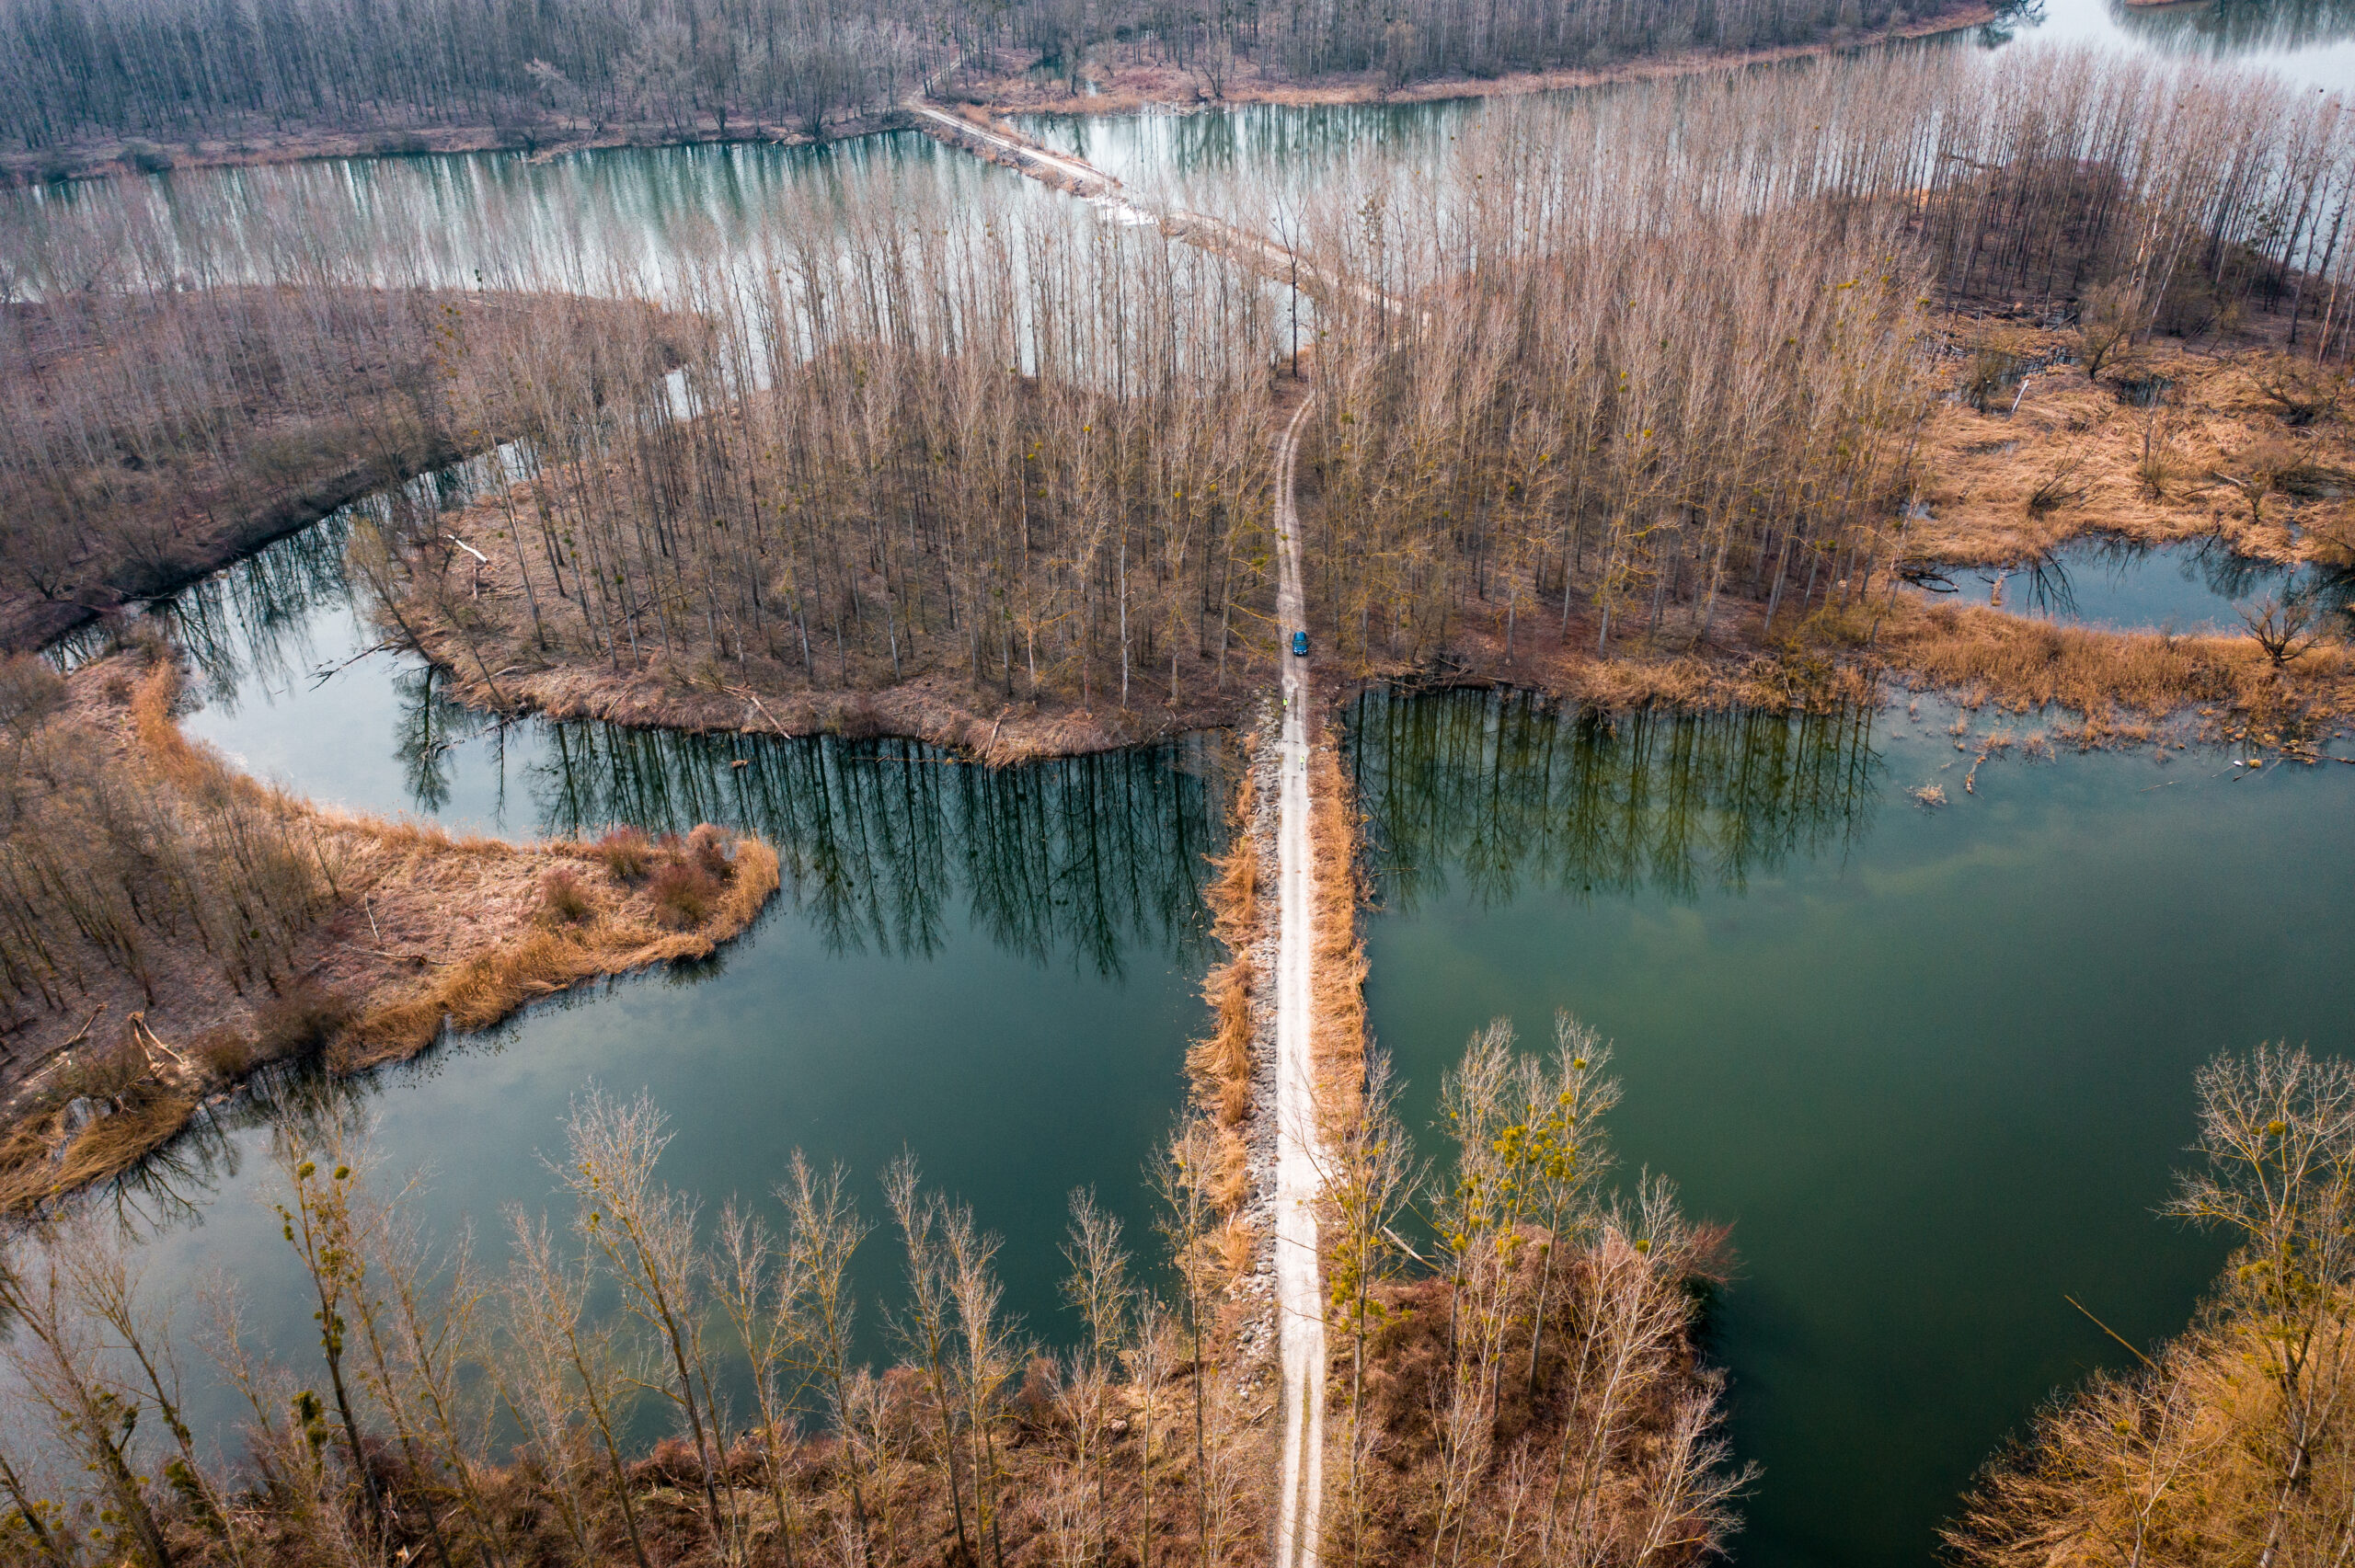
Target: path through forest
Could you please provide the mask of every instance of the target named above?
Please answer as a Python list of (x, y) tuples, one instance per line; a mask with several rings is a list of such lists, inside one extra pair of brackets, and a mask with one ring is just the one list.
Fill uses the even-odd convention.
[[(1327, 1350), (1316, 1207), (1322, 1179), (1312, 1059), (1315, 878), (1307, 768), (1308, 658), (1292, 654), (1292, 636), (1306, 630), (1294, 483), (1300, 431), (1312, 403), (1304, 396), (1283, 427), (1276, 447), (1275, 519), (1279, 546), (1278, 629), (1282, 715), (1280, 743), (1279, 908), (1277, 984), (1275, 1266), (1282, 1430), (1275, 1544), (1275, 1568), (1313, 1568), (1319, 1562)], [(1128, 200), (1116, 180), (1093, 166), (933, 108), (918, 97), (906, 104), (919, 129), (954, 146), (979, 153), (1088, 200), (1119, 221), (1156, 223), (1170, 236), (1229, 254), (1263, 275), (1320, 295), (1327, 281), (1282, 247), (1222, 221), (1182, 212), (1156, 214)], [(1348, 283), (1361, 298), (1377, 298), (1365, 284)]]
[(1321, 1505), (1326, 1333), (1315, 1209), (1321, 1181), (1312, 1055), (1315, 883), (1307, 770), (1308, 658), (1292, 653), (1293, 635), (1305, 630), (1294, 483), (1299, 431), (1311, 404), (1304, 398), (1283, 429), (1277, 451), (1276, 514), (1280, 567), (1278, 605), (1283, 712), (1280, 750), (1279, 873), (1279, 949), (1277, 966), (1275, 1266), (1283, 1427), (1275, 1568), (1313, 1568), (1316, 1562)]

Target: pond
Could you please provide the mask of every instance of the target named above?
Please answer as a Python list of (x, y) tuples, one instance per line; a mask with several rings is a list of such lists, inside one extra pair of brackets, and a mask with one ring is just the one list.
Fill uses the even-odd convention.
[[(1069, 1339), (1057, 1291), (1067, 1195), (1091, 1185), (1150, 1254), (1146, 1169), (1181, 1104), (1186, 1045), (1201, 1027), (1204, 858), (1221, 848), (1235, 762), (1223, 735), (994, 773), (912, 742), (697, 736), (534, 719), (502, 727), (442, 700), (425, 666), (373, 646), (342, 578), (339, 522), (282, 542), (150, 612), (173, 621), (196, 654), (202, 703), (185, 726), (260, 773), (319, 799), (518, 836), (591, 833), (617, 821), (672, 830), (708, 818), (758, 832), (781, 852), (786, 887), (751, 933), (707, 964), (592, 987), (346, 1088), (346, 1110), (373, 1121), (373, 1167), (387, 1176), (426, 1172), (422, 1216), (444, 1238), (471, 1224), (496, 1262), (502, 1207), (549, 1207), (569, 1106), (592, 1083), (626, 1097), (647, 1090), (679, 1131), (662, 1174), (714, 1208), (732, 1194), (760, 1205), (795, 1149), (846, 1167), (871, 1219), (883, 1214), (877, 1176), (904, 1148), (1004, 1239), (1007, 1305), (1050, 1343)], [(259, 1341), (298, 1366), (316, 1354), (293, 1257), (267, 1207), (279, 1191), (258, 1116), (239, 1105), (220, 1130), (181, 1142), (125, 1195), (152, 1221), (161, 1277), (186, 1281), (216, 1267), (241, 1281)], [(867, 1351), (885, 1353), (875, 1305), (897, 1276), (881, 1238), (863, 1254)], [(198, 1409), (224, 1433), (234, 1412), (216, 1388)]]
[[(1476, 1028), (1502, 1014), (1539, 1046), (1564, 1008), (1612, 1038), (1626, 1097), (1613, 1131), (1625, 1175), (1646, 1168), (1679, 1183), (1689, 1213), (1730, 1225), (1740, 1273), (1710, 1310), (1711, 1351), (1729, 1369), (1734, 1451), (1763, 1467), (1734, 1554), (1746, 1566), (1927, 1562), (1959, 1490), (2046, 1395), (2125, 1356), (2063, 1294), (2143, 1346), (2181, 1329), (2223, 1258), (2223, 1243), (2154, 1218), (2192, 1134), (2192, 1070), (2217, 1051), (2279, 1038), (2343, 1050), (2355, 985), (2343, 956), (2355, 902), (2345, 851), (2355, 771), (2337, 762), (2246, 776), (2209, 752), (2101, 753), (1984, 765), (1966, 795), (1947, 708), (1798, 719), (1760, 714), (1598, 721), (1514, 695), (1365, 697), (1349, 729), (1381, 907), (1368, 921), (1370, 1023), (1409, 1086), (1409, 1122), (1429, 1123), (1441, 1074)], [(1949, 804), (1924, 810), (1910, 792), (1939, 784)]]
[(2261, 614), (2266, 601), (2309, 603), (2320, 618), (2341, 628), (2355, 596), (2355, 574), (2310, 567), (2292, 567), (2240, 555), (2214, 537), (2153, 546), (2111, 535), (2072, 540), (2037, 559), (2012, 567), (1949, 568), (1944, 576), (1966, 601), (1985, 603), (2030, 618), (2116, 630), (2165, 630), (2187, 635), (2239, 634), (2246, 627), (2242, 612)]

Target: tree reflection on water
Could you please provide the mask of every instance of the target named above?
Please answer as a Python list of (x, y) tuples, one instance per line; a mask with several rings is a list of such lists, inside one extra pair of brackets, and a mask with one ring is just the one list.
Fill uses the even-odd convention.
[(1706, 888), (1743, 889), (1751, 874), (1769, 872), (1790, 856), (1850, 844), (1868, 828), (1878, 771), (1868, 708), (1795, 715), (1748, 709), (1691, 715), (1644, 709), (1616, 715), (1560, 706), (1526, 692), (1472, 691), (1415, 695), (1376, 690), (1357, 701), (1348, 726), (1350, 766), (1368, 824), (1369, 853), (1385, 904), (1403, 910), (1444, 894), (1453, 865), (1483, 904), (1507, 902), (1525, 885), (1561, 890), (1582, 902), (1652, 890), (1688, 901)]
[(1231, 743), (1222, 735), (1200, 734), (1120, 751), (991, 770), (917, 741), (699, 735), (569, 721), (552, 725), (528, 777), (542, 830), (575, 837), (619, 821), (671, 832), (710, 819), (758, 834), (780, 852), (789, 896), (821, 929), (831, 949), (928, 956), (938, 950), (960, 899), (971, 922), (999, 945), (1043, 963), (1063, 956), (1109, 977), (1120, 974), (1131, 942), (1190, 957), (1206, 930), (1200, 896), (1206, 858), (1223, 848)]

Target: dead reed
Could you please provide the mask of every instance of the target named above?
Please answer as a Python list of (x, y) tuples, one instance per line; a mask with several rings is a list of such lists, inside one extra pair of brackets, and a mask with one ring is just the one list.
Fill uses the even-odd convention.
[[(7, 947), (8, 1005), (17, 1014), (7, 1131), (0, 1142), (0, 1207), (13, 1212), (128, 1168), (184, 1126), (200, 1103), (270, 1062), (316, 1053), (331, 1070), (351, 1071), (420, 1051), (446, 1028), (481, 1029), (534, 999), (598, 976), (702, 956), (747, 927), (779, 884), (776, 856), (766, 845), (708, 830), (646, 849), (647, 883), (600, 887), (590, 847), (560, 841), (528, 847), (317, 808), (246, 775), (181, 732), (172, 715), (180, 676), (172, 658), (148, 648), (84, 668), (41, 707), (17, 706), (16, 740), (44, 761), (22, 777), (0, 841), (0, 919), (31, 937)], [(86, 791), (142, 838), (137, 856), (88, 835)]]
[(1261, 833), (1258, 767), (1246, 768), (1229, 812), (1231, 838), (1223, 854), (1212, 862), (1216, 874), (1203, 894), (1212, 922), (1212, 934), (1227, 956), (1206, 973), (1201, 994), (1212, 1010), (1212, 1033), (1189, 1049), (1187, 1063), (1195, 1098), (1216, 1128), (1214, 1198), (1221, 1210), (1231, 1217), (1248, 1198), (1250, 1176), (1246, 1125), (1253, 1110), (1259, 1036), (1266, 1021), (1261, 1001), (1265, 982), (1256, 951), (1270, 933), (1259, 897), (1260, 880), (1270, 851)]

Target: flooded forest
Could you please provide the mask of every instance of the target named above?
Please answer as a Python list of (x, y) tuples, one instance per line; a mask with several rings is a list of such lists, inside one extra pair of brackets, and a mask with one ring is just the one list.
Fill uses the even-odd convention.
[(2326, 1568), (2355, 1543), (2355, 14), (2334, 0), (2034, 0), (1913, 9), (1871, 0), (1350, 6), (505, 0), (0, 0), (0, 1564), (1168, 1568), (1183, 1563)]

